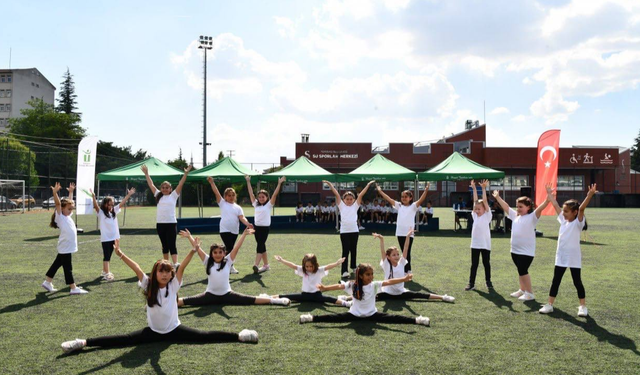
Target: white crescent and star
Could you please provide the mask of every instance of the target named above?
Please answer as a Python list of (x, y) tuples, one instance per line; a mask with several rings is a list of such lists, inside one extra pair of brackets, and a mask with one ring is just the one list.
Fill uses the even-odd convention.
[[(554, 161), (557, 157), (557, 152), (555, 148), (551, 146), (546, 146), (541, 149), (540, 154), (539, 156), (542, 161), (545, 150), (546, 151), (551, 151), (553, 154), (553, 159)], [(551, 164), (548, 160), (547, 162), (543, 163), (545, 164), (545, 168), (550, 168)]]

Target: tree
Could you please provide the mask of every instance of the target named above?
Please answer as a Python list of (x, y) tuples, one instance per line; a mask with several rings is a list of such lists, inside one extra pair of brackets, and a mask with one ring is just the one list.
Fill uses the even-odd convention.
[(183, 158), (182, 151), (180, 147), (178, 158), (173, 160), (170, 160), (166, 163), (181, 170), (184, 170), (188, 165), (187, 161)]
[(34, 137), (46, 137), (52, 140), (56, 139), (65, 141), (57, 143), (68, 143), (69, 140), (81, 140), (86, 134), (86, 130), (79, 125), (79, 117), (75, 114), (68, 114), (56, 111), (53, 105), (46, 103), (41, 98), (35, 98), (26, 103), (32, 108), (27, 108), (20, 110), (22, 117), (9, 119), (10, 128), (12, 133), (27, 135)]
[(630, 168), (636, 171), (640, 171), (640, 131), (638, 137), (634, 139), (634, 144), (631, 148), (631, 155)]
[(76, 115), (78, 123), (81, 121), (81, 113), (75, 111), (78, 109), (76, 100), (77, 96), (75, 93), (75, 85), (73, 79), (73, 77), (70, 72), (68, 67), (66, 72), (63, 76), (64, 79), (61, 83), (61, 87), (58, 100), (58, 105), (56, 108), (57, 111), (69, 115)]
[(15, 180), (25, 180), (27, 187), (32, 186), (37, 186), (39, 183), (38, 175), (35, 166), (36, 154), (30, 151), (28, 147), (24, 145), (17, 139), (5, 137), (0, 137), (0, 151), (7, 156), (2, 158), (2, 168), (0, 168), (2, 174), (0, 177)]
[(224, 154), (221, 150), (218, 155), (218, 157), (217, 161), (222, 160), (224, 158)]

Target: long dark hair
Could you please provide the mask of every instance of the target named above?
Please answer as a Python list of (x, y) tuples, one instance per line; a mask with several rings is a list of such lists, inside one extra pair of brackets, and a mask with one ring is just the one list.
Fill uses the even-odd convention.
[[(158, 189), (157, 192), (160, 193), (155, 196), (156, 202), (156, 204), (158, 204), (160, 200), (164, 195), (161, 191), (161, 190)], [(167, 181), (165, 181), (161, 183), (160, 188), (161, 186), (166, 184), (170, 186), (168, 187), (171, 187), (171, 183)]]
[[(215, 243), (211, 245), (210, 250), (209, 258), (205, 267), (207, 275), (210, 275), (210, 270), (213, 266), (215, 263), (213, 256), (213, 252), (214, 250), (219, 248), (223, 250), (224, 251), (226, 246)], [(225, 258), (223, 258), (217, 270), (215, 270), (219, 272), (225, 267), (226, 263), (226, 262)]]
[(319, 268), (319, 264), (316, 255), (312, 253), (308, 253), (303, 257), (302, 262), (302, 268), (303, 272), (305, 275), (307, 274), (306, 269), (306, 263), (310, 261), (313, 266), (313, 273), (317, 272)]
[(521, 203), (529, 208), (528, 211), (529, 214), (533, 212), (536, 208), (536, 206), (532, 199), (531, 198), (526, 196), (523, 196), (516, 199), (516, 204), (519, 203)]
[(365, 271), (369, 270), (374, 271), (371, 265), (367, 263), (360, 263), (356, 269), (355, 275), (355, 279), (353, 282), (353, 292), (352, 294), (355, 299), (361, 300), (364, 298), (364, 294), (362, 276)]
[(386, 251), (387, 260), (389, 263), (390, 269), (390, 273), (388, 279), (392, 279), (394, 275), (393, 272), (393, 265), (389, 257), (394, 250), (397, 251), (399, 251), (397, 247), (393, 246), (390, 246)]
[[(258, 205), (265, 205), (269, 202), (270, 198), (270, 196), (267, 190), (262, 189), (257, 193), (256, 198), (256, 200)], [(259, 200), (258, 198), (257, 200), (257, 196), (261, 195), (259, 194), (264, 194), (267, 198), (264, 204), (261, 204)]]
[(162, 259), (157, 261), (154, 265), (151, 273), (149, 283), (145, 292), (145, 296), (147, 301), (147, 307), (154, 307), (155, 305), (162, 306), (159, 302), (157, 297), (159, 286), (156, 275), (158, 270), (163, 271), (171, 271), (172, 276), (169, 282), (166, 286), (165, 297), (168, 297), (169, 291), (169, 284), (175, 276), (175, 270), (172, 264), (167, 260)]
[(115, 219), (116, 218), (116, 214), (114, 210), (109, 211), (107, 208), (107, 203), (108, 205), (109, 201), (113, 202), (115, 206), (115, 201), (113, 197), (109, 196), (106, 196), (102, 201), (100, 207), (106, 217)]
[[(72, 204), (73, 202), (72, 200), (66, 197), (60, 199), (61, 204), (61, 208), (63, 208), (67, 206), (68, 204)], [(56, 213), (54, 209), (54, 212), (51, 217), (51, 220), (49, 226), (52, 228), (58, 229), (59, 228), (56, 222), (55, 221), (55, 217)]]

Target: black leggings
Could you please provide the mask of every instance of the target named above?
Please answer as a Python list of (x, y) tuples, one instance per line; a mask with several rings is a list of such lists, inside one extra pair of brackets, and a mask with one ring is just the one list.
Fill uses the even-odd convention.
[(156, 226), (158, 235), (161, 241), (162, 247), (162, 253), (165, 254), (169, 253), (173, 255), (177, 255), (176, 239), (177, 235), (177, 223), (157, 223)]
[[(413, 237), (409, 237), (410, 239), (409, 246), (406, 259), (407, 260), (407, 264), (405, 266), (405, 272), (411, 271), (411, 252), (413, 241)], [(405, 242), (407, 237), (405, 236), (397, 236), (397, 237), (399, 244), (399, 250), (401, 254), (403, 253), (404, 249)]]
[(377, 312), (370, 316), (362, 317), (358, 317), (348, 312), (343, 313), (324, 315), (314, 315), (312, 322), (340, 322), (365, 321), (365, 320), (383, 323), (412, 324), (416, 324), (416, 318), (390, 314)]
[[(553, 279), (549, 294), (550, 297), (556, 297), (564, 274), (566, 270), (566, 267), (555, 266)], [(570, 268), (571, 274), (573, 281), (575, 287), (576, 287), (579, 299), (584, 299), (586, 295), (584, 287), (581, 280), (581, 268)]]
[(230, 232), (224, 232), (219, 234), (224, 244), (226, 254), (228, 254), (232, 251), (238, 236), (238, 234), (234, 234)]
[(114, 248), (115, 241), (108, 241), (104, 242), (101, 242), (102, 247), (103, 251), (103, 261), (107, 261), (106, 262), (110, 261)]
[(342, 255), (345, 259), (345, 262), (342, 262), (341, 273), (348, 272), (347, 260), (349, 260), (349, 255), (351, 255), (350, 264), (350, 268), (354, 270), (357, 266), (357, 260), (356, 262), (357, 253), (357, 245), (359, 236), (359, 232), (354, 232), (350, 233), (341, 233), (340, 236), (342, 247)]
[(269, 226), (254, 226), (255, 234), (254, 232), (255, 239), (257, 243), (257, 246), (256, 250), (258, 254), (262, 254), (266, 252), (267, 251), (266, 247), (266, 243), (269, 233)]
[(157, 333), (148, 327), (144, 329), (121, 335), (107, 336), (86, 339), (87, 347), (122, 347), (155, 342), (178, 342), (201, 343), (235, 342), (239, 341), (239, 334), (220, 331), (202, 331), (180, 325), (172, 331), (164, 334)]
[(469, 281), (469, 285), (474, 286), (478, 267), (479, 263), (480, 253), (482, 256), (482, 262), (484, 267), (485, 273), (485, 279), (487, 283), (491, 283), (491, 277), (490, 254), (490, 250), (485, 249), (481, 249), (471, 248), (471, 264)]
[(74, 279), (72, 271), (72, 254), (71, 253), (67, 254), (58, 254), (46, 274), (46, 276), (53, 279), (57, 271), (61, 267), (63, 267), (65, 278), (65, 282), (67, 285), (74, 284)]
[(524, 255), (511, 253), (512, 259), (518, 270), (519, 276), (524, 276), (528, 274), (528, 270), (534, 258), (535, 257)]
[(377, 301), (390, 300), (405, 300), (426, 299), (430, 299), (431, 294), (427, 293), (423, 293), (410, 291), (405, 291), (403, 294), (395, 295), (383, 292), (377, 294), (376, 299)]
[(319, 291), (314, 293), (304, 292), (297, 294), (280, 294), (279, 297), (282, 298), (287, 298), (292, 301), (301, 302), (311, 302), (322, 303), (326, 302), (334, 304), (337, 302), (337, 298), (323, 295), (322, 292)]
[(202, 293), (194, 296), (182, 298), (184, 305), (198, 306), (209, 305), (254, 305), (257, 297), (242, 294), (231, 291), (223, 295), (217, 295), (207, 292)]

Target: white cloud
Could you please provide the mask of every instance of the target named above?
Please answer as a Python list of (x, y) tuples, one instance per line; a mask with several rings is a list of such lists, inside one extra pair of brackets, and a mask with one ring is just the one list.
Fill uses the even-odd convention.
[(489, 77), (493, 77), (495, 71), (501, 64), (500, 62), (494, 59), (488, 59), (477, 56), (469, 55), (461, 58), (460, 63), (467, 68), (473, 71), (477, 71)]
[(511, 118), (511, 121), (514, 122), (524, 122), (526, 120), (526, 116), (521, 114)]
[(278, 32), (281, 36), (286, 38), (293, 39), (296, 34), (296, 30), (297, 26), (295, 22), (289, 18), (285, 17), (280, 17), (276, 16), (274, 19), (276, 23), (279, 27)]
[(509, 114), (510, 112), (508, 108), (504, 107), (496, 107), (488, 114), (493, 115)]
[(560, 94), (548, 91), (543, 97), (536, 101), (530, 106), (530, 110), (533, 115), (544, 118), (547, 124), (553, 124), (560, 122), (567, 121), (570, 114), (574, 112), (580, 107), (577, 101), (573, 101), (573, 102), (565, 100)]

